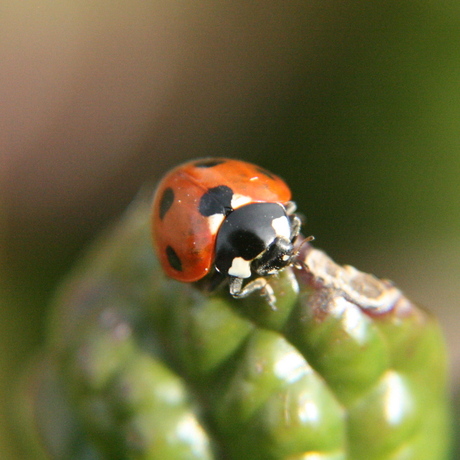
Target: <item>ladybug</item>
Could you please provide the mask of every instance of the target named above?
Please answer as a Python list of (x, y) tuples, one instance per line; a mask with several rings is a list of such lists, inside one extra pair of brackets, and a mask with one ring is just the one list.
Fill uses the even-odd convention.
[[(294, 263), (296, 252), (294, 244), (301, 227), (301, 220), (294, 212), (296, 208), (295, 203), (291, 201), (291, 192), (283, 180), (262, 168), (244, 161), (222, 158), (208, 158), (187, 162), (173, 169), (162, 179), (154, 195), (152, 211), (152, 228), (154, 246), (163, 269), (171, 278), (184, 282), (197, 282), (208, 290), (212, 290), (227, 280), (231, 296), (239, 298), (245, 297), (259, 289), (269, 302), (274, 309), (276, 300), (273, 290), (265, 277), (276, 274)], [(245, 286), (244, 281), (251, 278)]]

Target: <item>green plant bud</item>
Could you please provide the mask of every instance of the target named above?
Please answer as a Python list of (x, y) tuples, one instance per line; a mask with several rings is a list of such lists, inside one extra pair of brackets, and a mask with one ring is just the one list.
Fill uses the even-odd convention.
[(142, 198), (132, 205), (122, 220), (97, 241), (57, 293), (47, 348), (33, 371), (34, 390), (26, 394), (34, 403), (28, 426), (38, 432), (49, 458), (94, 460), (117, 459), (147, 459), (376, 460), (448, 460), (450, 419), (446, 389), (446, 357), (442, 335), (435, 318), (409, 301), (392, 283), (334, 263), (327, 255), (308, 244), (303, 244), (295, 267), (289, 267), (270, 280), (278, 302), (273, 309), (257, 292), (244, 299), (233, 299), (225, 287), (207, 295), (195, 286), (165, 278), (152, 251), (149, 226), (150, 205)]

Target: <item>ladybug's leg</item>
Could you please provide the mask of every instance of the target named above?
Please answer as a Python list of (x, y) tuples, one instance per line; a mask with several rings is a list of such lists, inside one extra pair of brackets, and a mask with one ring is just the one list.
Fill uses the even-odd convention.
[(293, 201), (289, 201), (284, 204), (284, 205), (286, 212), (287, 215), (293, 215), (297, 208), (296, 203)]
[(301, 219), (298, 215), (294, 214), (297, 208), (296, 203), (292, 201), (287, 201), (284, 205), (287, 215), (290, 217), (291, 229), (291, 242), (293, 242), (299, 234), (302, 223)]
[(302, 223), (300, 218), (296, 215), (291, 216), (291, 242), (294, 242), (300, 232), (301, 226)]
[(264, 277), (260, 277), (250, 282), (243, 288), (243, 279), (235, 277), (230, 277), (229, 285), (230, 289), (230, 293), (233, 297), (238, 298), (243, 298), (248, 296), (258, 290), (261, 290), (261, 295), (265, 297), (268, 303), (273, 310), (276, 310), (276, 298), (272, 287)]

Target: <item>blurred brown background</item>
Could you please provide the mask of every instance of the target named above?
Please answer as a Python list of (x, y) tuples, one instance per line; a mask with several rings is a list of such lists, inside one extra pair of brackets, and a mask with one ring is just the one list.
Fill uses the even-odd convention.
[(47, 304), (56, 285), (94, 235), (121, 214), (143, 183), (154, 183), (166, 169), (185, 159), (206, 156), (231, 156), (255, 162), (283, 176), (291, 186), (300, 211), (308, 217), (304, 232), (316, 235), (316, 246), (325, 249), (335, 260), (395, 281), (411, 298), (427, 306), (441, 319), (450, 348), (454, 394), (458, 390), (460, 378), (459, 326), (460, 228), (460, 4), (453, 2), (294, 2), (136, 1), (40, 1), (4, 2), (0, 7), (0, 397), (0, 450), (3, 459), (23, 458), (13, 433), (17, 376), (46, 337)]

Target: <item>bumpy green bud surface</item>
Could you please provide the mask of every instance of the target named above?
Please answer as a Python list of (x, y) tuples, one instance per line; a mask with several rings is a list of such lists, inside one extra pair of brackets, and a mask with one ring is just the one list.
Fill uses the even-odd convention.
[(449, 422), (446, 389), (446, 355), (439, 326), (433, 317), (410, 302), (391, 282), (378, 280), (351, 267), (338, 266), (322, 252), (305, 243), (301, 251), (302, 268), (287, 269), (271, 282), (277, 297), (277, 309), (271, 309), (257, 293), (243, 300), (233, 300), (225, 289), (207, 297), (192, 286), (164, 278), (151, 249), (148, 202), (140, 200), (131, 207), (122, 221), (95, 244), (58, 293), (48, 346), (40, 364), (36, 366), (29, 399), (35, 401), (30, 426), (34, 426), (48, 458), (86, 460), (121, 459), (164, 459), (365, 460), (442, 460), (448, 458)]

